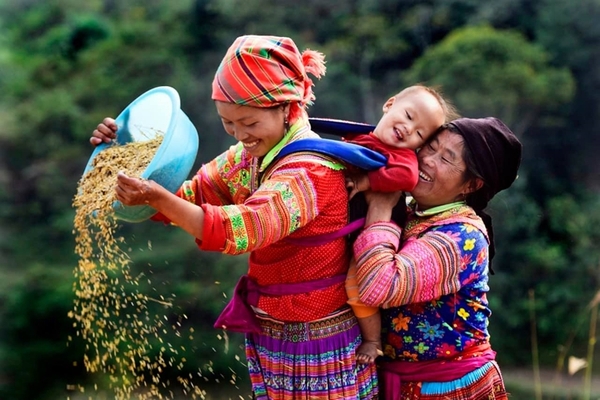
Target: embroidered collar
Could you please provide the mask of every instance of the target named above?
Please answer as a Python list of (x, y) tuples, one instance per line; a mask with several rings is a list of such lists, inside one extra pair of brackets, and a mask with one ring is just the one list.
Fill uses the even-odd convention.
[(433, 207), (429, 209), (421, 211), (417, 210), (417, 206), (415, 202), (414, 214), (420, 217), (426, 216), (430, 216), (444, 212), (456, 207), (461, 206), (466, 204), (466, 201), (460, 201)]
[(301, 117), (294, 124), (290, 126), (289, 130), (285, 133), (284, 137), (266, 154), (260, 162), (259, 172), (264, 172), (284, 146), (292, 141), (305, 136), (304, 133), (311, 132), (310, 127), (306, 120)]
[(444, 225), (454, 223), (467, 223), (478, 229), (487, 236), (487, 232), (484, 223), (471, 207), (467, 205), (465, 201), (461, 201), (447, 204), (419, 212), (415, 211), (416, 205), (413, 200), (410, 205), (414, 212), (409, 216), (402, 234), (403, 240), (413, 237), (419, 236), (430, 229)]

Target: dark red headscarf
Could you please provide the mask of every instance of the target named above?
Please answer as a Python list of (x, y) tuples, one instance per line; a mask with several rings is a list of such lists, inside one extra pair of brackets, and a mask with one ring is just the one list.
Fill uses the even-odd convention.
[(491, 217), (483, 211), (495, 194), (510, 187), (517, 177), (522, 155), (522, 144), (514, 134), (501, 120), (491, 117), (478, 119), (464, 118), (455, 120), (450, 123), (458, 130), (463, 137), (465, 144), (472, 154), (477, 172), (484, 182), (484, 186), (467, 197), (467, 204), (471, 206), (483, 220), (487, 228), (490, 241), (490, 270), (491, 268), (491, 260), (495, 253), (492, 222)]

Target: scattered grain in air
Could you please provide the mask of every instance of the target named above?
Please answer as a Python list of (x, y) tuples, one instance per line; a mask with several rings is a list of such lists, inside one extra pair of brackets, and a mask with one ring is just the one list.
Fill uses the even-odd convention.
[[(114, 392), (116, 400), (126, 400), (134, 396), (138, 399), (164, 399), (170, 394), (165, 394), (159, 389), (171, 383), (160, 374), (167, 365), (164, 356), (164, 348), (157, 352), (152, 337), (157, 334), (160, 343), (164, 342), (158, 333), (165, 332), (160, 314), (152, 309), (151, 303), (157, 302), (141, 292), (140, 280), (144, 275), (133, 276), (130, 269), (130, 256), (131, 248), (125, 245), (125, 239), (117, 234), (119, 226), (114, 214), (115, 190), (118, 172), (123, 171), (131, 177), (141, 176), (162, 142), (162, 134), (158, 133), (151, 140), (110, 146), (101, 151), (94, 157), (93, 166), (80, 180), (73, 201), (75, 212), (74, 224), (75, 252), (79, 257), (78, 265), (74, 270), (75, 280), (73, 286), (75, 296), (73, 310), (67, 314), (73, 319), (77, 337), (84, 341), (83, 363), (87, 371), (94, 374), (103, 373), (109, 378), (104, 380)], [(172, 307), (171, 299), (165, 299), (161, 296), (160, 306)], [(182, 380), (183, 389), (191, 394), (189, 381)], [(193, 399), (205, 398), (201, 391), (193, 391)], [(152, 243), (148, 240), (148, 249), (152, 250)], [(69, 390), (74, 390), (76, 385), (69, 385)], [(84, 392), (84, 386), (78, 386), (79, 391)], [(98, 391), (98, 384), (93, 386)]]

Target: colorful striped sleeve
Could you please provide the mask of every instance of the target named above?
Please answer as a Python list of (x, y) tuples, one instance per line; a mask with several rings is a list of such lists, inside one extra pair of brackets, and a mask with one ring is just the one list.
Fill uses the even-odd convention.
[(455, 241), (446, 234), (434, 231), (428, 232), (418, 239), (409, 239), (399, 251), (401, 229), (395, 224), (390, 222), (378, 222), (367, 227), (359, 236), (354, 244), (354, 252), (357, 262), (360, 300), (368, 305), (386, 308), (433, 300), (447, 294), (457, 292), (461, 286), (459, 275), (461, 268), (461, 253)]
[[(243, 170), (234, 164), (240, 157), (240, 146), (231, 146), (229, 149), (208, 163), (203, 165), (190, 180), (184, 181), (174, 195), (184, 199), (189, 202), (197, 205), (206, 204), (218, 205), (231, 204), (234, 200), (230, 192), (231, 187), (230, 180), (237, 181), (241, 180), (235, 176), (244, 176)], [(152, 220), (169, 224), (172, 222), (160, 212), (152, 216)], [(237, 193), (243, 193), (244, 191), (240, 189)]]
[[(312, 221), (317, 217), (324, 202), (333, 199), (339, 199), (340, 194), (345, 195), (343, 175), (341, 171), (336, 171), (315, 163), (289, 164), (284, 168), (278, 169), (273, 173), (261, 185), (243, 204), (220, 206), (218, 214), (225, 228), (225, 241), (222, 252), (228, 254), (241, 254), (265, 247), (283, 238)], [(215, 219), (214, 224), (219, 222)], [(203, 249), (210, 250), (205, 248), (204, 242)]]
[(242, 146), (238, 144), (230, 147), (230, 149), (218, 156), (207, 164), (204, 164), (191, 180), (187, 181), (181, 186), (179, 195), (190, 202), (197, 204), (205, 204), (220, 205), (235, 204), (238, 197), (248, 196), (250, 191), (250, 161), (243, 159)]

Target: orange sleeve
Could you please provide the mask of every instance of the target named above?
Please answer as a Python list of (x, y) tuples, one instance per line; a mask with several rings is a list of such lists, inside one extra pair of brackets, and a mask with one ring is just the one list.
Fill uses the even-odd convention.
[(356, 277), (357, 268), (356, 265), (356, 261), (352, 258), (346, 279), (346, 290), (348, 297), (347, 303), (352, 307), (354, 313), (357, 318), (363, 318), (368, 317), (377, 313), (379, 308), (375, 307), (371, 307), (366, 305), (360, 301), (359, 296), (358, 283)]

